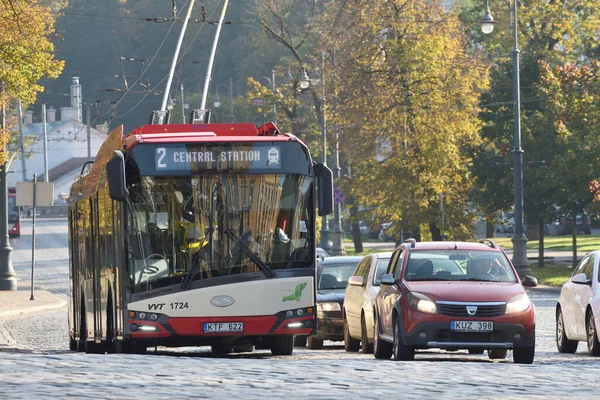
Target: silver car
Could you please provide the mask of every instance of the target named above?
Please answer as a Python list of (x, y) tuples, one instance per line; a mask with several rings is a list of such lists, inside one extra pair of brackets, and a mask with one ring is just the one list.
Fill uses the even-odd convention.
[(558, 302), (556, 306), (556, 342), (558, 351), (562, 353), (576, 353), (579, 341), (587, 342), (587, 351), (594, 356), (600, 356), (600, 342), (598, 332), (600, 325), (600, 251), (595, 250), (586, 255), (576, 266), (570, 279), (563, 284)]
[(343, 307), (344, 329), (344, 342), (346, 351), (358, 351), (361, 346), (363, 353), (373, 353), (373, 333), (374, 329), (373, 308), (374, 300), (380, 289), (380, 278), (385, 272), (389, 262), (392, 252), (383, 252), (381, 253), (374, 253), (366, 256), (361, 260), (354, 273), (349, 279), (345, 294)]

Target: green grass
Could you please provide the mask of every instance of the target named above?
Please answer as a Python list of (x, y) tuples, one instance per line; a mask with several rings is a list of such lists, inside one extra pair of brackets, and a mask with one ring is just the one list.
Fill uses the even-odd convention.
[(573, 270), (570, 266), (548, 264), (543, 267), (532, 266), (532, 275), (537, 278), (539, 285), (560, 286), (568, 280), (572, 274)]
[[(572, 236), (553, 236), (544, 238), (544, 251), (572, 251), (573, 247)], [(578, 235), (576, 244), (578, 252), (587, 252), (600, 249), (600, 235)], [(513, 244), (510, 238), (492, 238), (493, 241), (505, 249), (513, 249)], [(529, 240), (527, 243), (527, 249), (532, 250), (538, 250), (539, 246), (539, 240)]]
[(361, 253), (356, 253), (356, 252), (353, 245), (349, 246), (348, 245), (344, 246), (344, 248), (346, 255), (351, 256), (365, 256), (372, 253), (380, 252), (382, 251), (381, 249), (365, 247), (363, 243), (363, 252)]

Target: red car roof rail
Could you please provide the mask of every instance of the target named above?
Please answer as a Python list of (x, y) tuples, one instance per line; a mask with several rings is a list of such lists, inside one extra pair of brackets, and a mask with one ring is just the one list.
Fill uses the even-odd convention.
[(409, 244), (411, 248), (414, 248), (416, 245), (416, 239), (412, 238), (409, 238), (404, 241), (407, 245)]
[(490, 247), (495, 249), (499, 247), (495, 244), (495, 242), (489, 239), (482, 239), (478, 242), (484, 244), (488, 244)]

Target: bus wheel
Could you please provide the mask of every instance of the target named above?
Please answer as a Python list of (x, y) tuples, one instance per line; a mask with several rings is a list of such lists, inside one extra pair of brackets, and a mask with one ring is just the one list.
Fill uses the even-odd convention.
[(114, 323), (113, 318), (112, 299), (109, 295), (107, 310), (107, 318), (106, 347), (106, 351), (108, 354), (112, 354), (116, 353), (116, 342), (114, 336)]
[(75, 351), (78, 350), (78, 344), (77, 340), (75, 340), (69, 333), (69, 348), (71, 351)]
[[(86, 352), (87, 332), (85, 313), (85, 309), (83, 305), (82, 304), (81, 310), (80, 321), (79, 340), (77, 344), (77, 351), (82, 352)], [(83, 304), (83, 300), (82, 298), (82, 302)]]
[(294, 335), (279, 335), (274, 337), (272, 345), (271, 350), (272, 355), (291, 355), (293, 351), (294, 343)]

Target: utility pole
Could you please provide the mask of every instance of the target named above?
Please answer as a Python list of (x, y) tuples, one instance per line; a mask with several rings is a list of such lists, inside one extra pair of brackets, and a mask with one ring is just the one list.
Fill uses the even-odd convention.
[(44, 181), (47, 182), (49, 181), (48, 172), (48, 163), (47, 140), (47, 132), (46, 109), (46, 104), (42, 104), (42, 116), (43, 134), (43, 138), (44, 160)]
[[(5, 291), (17, 291), (17, 284), (16, 275), (12, 265), (10, 254), (12, 249), (9, 243), (8, 228), (8, 201), (7, 170), (10, 162), (6, 161), (0, 167), (0, 290)], [(4, 102), (2, 104), (1, 128), (3, 133), (6, 125), (6, 114)], [(6, 147), (4, 146), (3, 151), (6, 156)], [(2, 91), (4, 91), (4, 85), (2, 82)]]
[[(326, 108), (325, 85), (325, 54), (326, 53), (322, 52), (322, 71), (321, 75), (322, 95), (322, 126), (323, 164), (327, 166), (327, 140), (326, 117)], [(331, 250), (330, 243), (330, 234), (327, 215), (322, 215), (321, 237), (320, 244), (323, 249), (329, 252)]]
[(18, 111), (18, 121), (20, 136), (21, 163), (22, 173), (22, 181), (26, 181), (26, 164), (25, 157), (24, 138), (22, 118), (22, 104), (20, 98), (18, 101), (17, 113)]
[[(345, 255), (345, 252), (343, 242), (343, 232), (341, 220), (342, 208), (341, 200), (339, 198), (334, 205), (334, 227), (332, 235), (332, 246), (331, 253), (333, 256), (340, 255)], [(334, 187), (340, 183), (341, 171), (339, 156), (339, 135), (337, 121), (334, 125), (335, 144), (334, 153), (334, 163), (333, 167), (334, 179)], [(334, 74), (333, 80), (334, 86), (337, 81), (336, 66), (335, 51), (332, 51), (333, 74)], [(337, 109), (337, 97), (334, 90), (334, 113)]]

